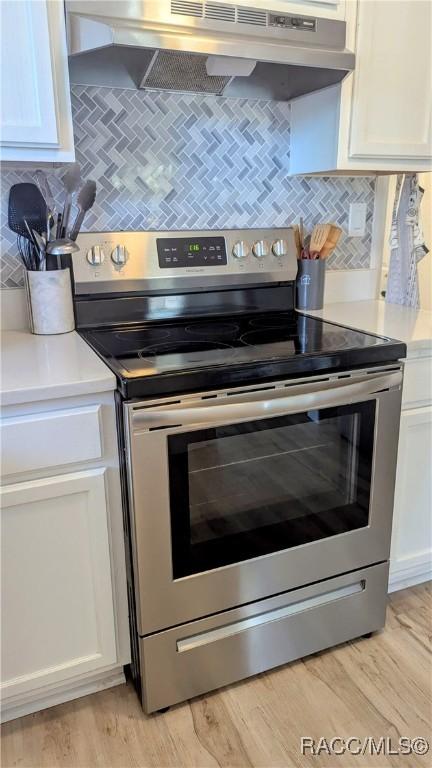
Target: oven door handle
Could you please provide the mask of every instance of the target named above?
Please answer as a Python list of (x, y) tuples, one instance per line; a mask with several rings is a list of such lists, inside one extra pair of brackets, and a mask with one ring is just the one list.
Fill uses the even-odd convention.
[(289, 394), (277, 392), (273, 398), (209, 405), (202, 401), (191, 407), (182, 407), (168, 406), (162, 410), (140, 409), (133, 412), (132, 422), (134, 427), (149, 429), (171, 426), (184, 426), (217, 424), (256, 419), (274, 415), (283, 415), (322, 408), (348, 404), (353, 401), (377, 394), (382, 391), (401, 386), (403, 373), (399, 370), (386, 374), (370, 374), (359, 378), (354, 384), (351, 378), (328, 382), (317, 382), (288, 387)]

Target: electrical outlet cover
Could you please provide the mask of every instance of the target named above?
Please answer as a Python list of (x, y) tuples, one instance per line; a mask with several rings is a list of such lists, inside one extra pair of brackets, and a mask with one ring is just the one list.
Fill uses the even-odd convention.
[(351, 203), (349, 207), (348, 235), (352, 237), (362, 237), (365, 235), (366, 225), (366, 219), (367, 207), (366, 203)]

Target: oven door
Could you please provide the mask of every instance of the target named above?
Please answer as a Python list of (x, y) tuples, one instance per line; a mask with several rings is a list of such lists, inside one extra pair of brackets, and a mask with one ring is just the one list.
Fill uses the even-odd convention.
[(398, 368), (357, 372), (278, 383), (270, 386), (186, 396), (180, 399), (126, 404), (126, 418), (132, 539), (139, 635), (143, 635), (388, 559), (389, 554), (401, 395), (402, 371)]

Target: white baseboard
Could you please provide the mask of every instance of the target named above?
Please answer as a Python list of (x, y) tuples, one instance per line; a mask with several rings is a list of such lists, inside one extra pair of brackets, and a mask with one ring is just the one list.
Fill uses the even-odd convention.
[(390, 563), (389, 584), (388, 591), (393, 592), (431, 580), (432, 580), (432, 551), (425, 552), (398, 560), (392, 560)]
[(84, 675), (77, 680), (67, 682), (60, 684), (45, 687), (41, 689), (17, 696), (2, 701), (0, 722), (5, 722), (51, 707), (112, 687), (125, 683), (123, 666), (117, 666), (101, 672)]

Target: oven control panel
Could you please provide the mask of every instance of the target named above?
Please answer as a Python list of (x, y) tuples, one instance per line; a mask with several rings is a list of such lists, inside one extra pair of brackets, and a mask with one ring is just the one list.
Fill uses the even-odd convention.
[(109, 232), (81, 233), (76, 240), (80, 250), (73, 255), (74, 278), (77, 294), (151, 291), (174, 292), (193, 290), (204, 291), (208, 288), (265, 283), (277, 283), (295, 280), (297, 269), (297, 256), (293, 228), (204, 231), (150, 232)]
[(227, 255), (225, 241), (225, 237), (215, 237), (208, 236), (192, 238), (190, 237), (174, 238), (168, 237), (160, 238), (156, 238), (156, 242), (158, 257), (158, 261), (160, 269), (170, 269), (202, 267), (212, 268), (211, 267), (223, 266), (227, 264)]

